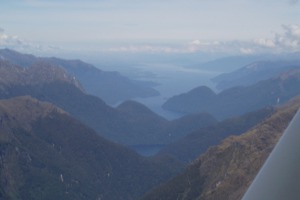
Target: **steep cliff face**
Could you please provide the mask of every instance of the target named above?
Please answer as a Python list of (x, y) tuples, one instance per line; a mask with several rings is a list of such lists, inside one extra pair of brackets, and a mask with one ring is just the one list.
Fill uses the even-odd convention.
[(278, 108), (274, 114), (255, 127), (244, 134), (237, 136), (233, 136), (226, 139), (218, 146), (212, 147), (189, 166), (184, 173), (146, 195), (143, 200), (163, 199), (166, 200), (170, 199), (191, 200), (214, 200), (218, 199), (235, 200), (241, 199), (243, 195), (264, 162), (279, 139), (292, 118), (300, 106), (300, 98), (298, 97), (289, 102), (282, 107)]

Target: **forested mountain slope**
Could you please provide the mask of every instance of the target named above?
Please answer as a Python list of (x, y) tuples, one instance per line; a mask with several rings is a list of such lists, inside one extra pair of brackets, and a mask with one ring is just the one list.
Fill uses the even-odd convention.
[(195, 159), (201, 154), (205, 152), (210, 147), (218, 144), (227, 137), (234, 135), (239, 135), (247, 131), (256, 125), (260, 123), (274, 112), (274, 108), (268, 107), (263, 109), (242, 115), (242, 116), (231, 118), (217, 123), (213, 125), (201, 128), (188, 134), (183, 138), (167, 146), (160, 151), (157, 156), (168, 155), (173, 157), (185, 163), (189, 163)]
[(129, 200), (136, 199), (149, 189), (172, 176), (179, 168), (173, 162), (171, 166), (163, 162), (144, 158), (129, 149), (103, 139), (92, 130), (70, 116), (65, 112), (51, 104), (39, 101), (30, 97), (26, 96), (0, 101), (0, 199), (29, 199), (34, 200), (73, 199), (96, 199)]
[(226, 139), (219, 145), (211, 148), (197, 159), (180, 175), (150, 192), (142, 200), (172, 200), (176, 199), (181, 200), (214, 200), (218, 199), (235, 200), (241, 199), (243, 195), (279, 139), (300, 106), (300, 98), (297, 97), (282, 107), (278, 108), (275, 113), (254, 128), (239, 136), (233, 136)]

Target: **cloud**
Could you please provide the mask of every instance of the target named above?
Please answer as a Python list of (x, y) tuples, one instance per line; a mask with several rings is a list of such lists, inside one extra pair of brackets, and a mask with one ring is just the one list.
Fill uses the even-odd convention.
[(182, 51), (186, 53), (191, 53), (199, 51), (206, 52), (217, 52), (218, 50), (218, 49), (222, 48), (222, 43), (218, 41), (208, 41), (197, 39), (186, 44), (181, 48), (185, 49)]
[(4, 33), (4, 29), (2, 28), (0, 28), (0, 47), (10, 48), (14, 47), (18, 47), (24, 45), (22, 41), (16, 36), (12, 35), (8, 35)]
[(126, 52), (137, 53), (141, 52), (154, 53), (192, 53), (200, 51), (205, 52), (219, 52), (218, 47), (223, 48), (220, 42), (218, 41), (204, 41), (197, 39), (184, 43), (177, 43), (161, 44), (153, 43), (155, 44), (148, 43), (150, 44), (135, 44), (111, 47), (103, 51), (118, 52)]
[(108, 51), (113, 52), (123, 52), (140, 53), (144, 52), (155, 53), (183, 53), (185, 50), (179, 47), (170, 46), (162, 45), (153, 45), (150, 44), (146, 45), (131, 45), (114, 47), (108, 48)]
[(255, 39), (253, 43), (259, 47), (273, 49), (277, 51), (277, 52), (296, 51), (300, 51), (300, 26), (296, 24), (292, 24), (288, 25), (282, 25), (283, 32), (281, 33), (275, 33), (274, 37), (270, 39), (263, 38)]
[(50, 52), (56, 52), (61, 49), (60, 48), (55, 46), (49, 45), (41, 45), (33, 42), (29, 42), (21, 39), (17, 36), (13, 35), (9, 35), (5, 33), (3, 28), (0, 28), (0, 48), (7, 48), (12, 49), (23, 52), (30, 53), (36, 53), (38, 54)]
[[(233, 55), (238, 54), (249, 54), (272, 53), (291, 52), (300, 51), (300, 26), (296, 24), (290, 24), (288, 25), (282, 25), (282, 31), (275, 33), (269, 38), (258, 38), (246, 41), (239, 40), (223, 41), (203, 40), (198, 38), (193, 40), (182, 42), (167, 42), (163, 43), (153, 42), (146, 42), (124, 43), (120, 45), (116, 44), (113, 46), (109, 45), (99, 46), (95, 49), (88, 49), (91, 51), (134, 53), (153, 53), (157, 54), (162, 53), (174, 54), (181, 53), (191, 53), (202, 52), (204, 53)], [(49, 54), (47, 55), (55, 54), (66, 51), (72, 51), (77, 49), (73, 46), (69, 47), (69, 49), (53, 46), (46, 44), (40, 44), (36, 42), (22, 40), (17, 36), (6, 34), (3, 28), (0, 28), (0, 48), (8, 48), (38, 54)]]
[(275, 38), (275, 42), (278, 46), (295, 49), (300, 48), (300, 26), (295, 24), (292, 24), (288, 25), (282, 25), (283, 30), (284, 28), (284, 33), (280, 34), (276, 34)]
[(268, 39), (260, 38), (259, 39), (255, 39), (254, 42), (255, 44), (265, 47), (274, 48), (276, 46), (273, 40), (272, 39)]
[(289, 0), (289, 4), (292, 5), (294, 5), (298, 3), (300, 1), (298, 0)]
[(192, 52), (200, 51), (207, 52), (218, 53), (241, 54), (247, 54), (274, 53), (291, 52), (300, 51), (300, 25), (294, 24), (287, 25), (282, 25), (282, 31), (274, 34), (273, 37), (267, 38), (258, 38), (248, 41), (237, 40), (233, 41), (222, 41), (224, 42), (216, 41), (208, 41), (194, 40), (189, 44), (188, 49)]
[(255, 54), (255, 51), (253, 49), (249, 48), (240, 48), (240, 51), (242, 54), (249, 55)]
[(282, 25), (282, 26), (285, 31), (285, 35), (291, 38), (295, 38), (299, 39), (300, 37), (300, 26), (295, 24), (291, 24), (289, 25)]
[(199, 40), (194, 40), (190, 43), (193, 45), (201, 45), (201, 41)]

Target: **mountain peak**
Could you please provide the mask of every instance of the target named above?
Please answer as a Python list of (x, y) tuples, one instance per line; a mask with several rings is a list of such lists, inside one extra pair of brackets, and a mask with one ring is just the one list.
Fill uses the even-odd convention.
[(197, 87), (191, 90), (190, 93), (198, 95), (196, 94), (199, 94), (205, 96), (214, 96), (215, 94), (213, 91), (213, 90), (206, 86), (200, 86), (198, 87)]
[(154, 114), (149, 108), (138, 102), (130, 100), (128, 100), (124, 102), (117, 107), (118, 110), (120, 111), (129, 112), (127, 111), (131, 112), (146, 113), (150, 114)]
[(74, 85), (81, 90), (83, 90), (79, 82), (75, 78), (71, 76), (61, 68), (50, 64), (45, 62), (40, 62), (36, 63), (31, 67), (27, 68), (23, 68), (19, 66), (10, 63), (4, 60), (0, 60), (0, 82), (1, 82), (7, 85), (14, 84), (28, 85), (32, 85), (48, 83), (55, 81), (60, 81), (69, 83)]

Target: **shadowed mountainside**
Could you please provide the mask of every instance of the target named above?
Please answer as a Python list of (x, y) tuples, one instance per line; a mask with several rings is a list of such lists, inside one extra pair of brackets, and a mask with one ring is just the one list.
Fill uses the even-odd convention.
[[(143, 105), (137, 102), (131, 101), (127, 101), (116, 108), (120, 113), (125, 116), (126, 119), (130, 119), (127, 125), (123, 130), (129, 130), (126, 132), (138, 132), (134, 131), (139, 127), (144, 127), (143, 131), (144, 135), (144, 139), (150, 141), (159, 141), (155, 144), (168, 144), (184, 137), (186, 134), (203, 127), (209, 126), (217, 123), (217, 120), (209, 114), (204, 113), (189, 115), (183, 117), (172, 121), (168, 121), (154, 113), (149, 109)], [(154, 144), (153, 142), (148, 144)]]
[(241, 199), (243, 195), (277, 142), (300, 106), (300, 98), (297, 97), (282, 107), (277, 109), (275, 113), (254, 128), (239, 136), (232, 136), (226, 139), (219, 145), (211, 148), (192, 163), (183, 173), (150, 192), (142, 200), (172, 200), (176, 199), (181, 200), (214, 200), (218, 199), (235, 200)]
[(239, 117), (230, 118), (211, 126), (205, 127), (192, 132), (181, 139), (167, 146), (160, 151), (157, 156), (168, 155), (173, 157), (185, 163), (191, 162), (195, 159), (201, 154), (205, 152), (211, 146), (219, 144), (224, 138), (234, 135), (239, 135), (243, 133), (259, 123), (269, 116), (274, 112), (273, 108), (269, 107), (269, 108), (262, 109), (254, 112), (248, 113)]
[(138, 198), (147, 190), (173, 175), (180, 168), (174, 162), (170, 164), (141, 157), (131, 150), (101, 138), (91, 129), (85, 126), (60, 109), (50, 104), (26, 96), (0, 101), (0, 199), (50, 199), (93, 199), (130, 200)]

